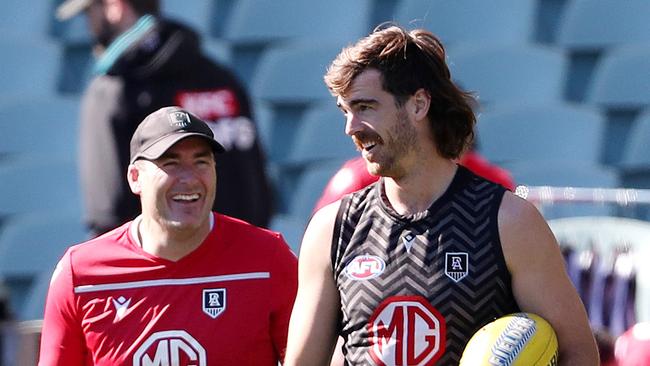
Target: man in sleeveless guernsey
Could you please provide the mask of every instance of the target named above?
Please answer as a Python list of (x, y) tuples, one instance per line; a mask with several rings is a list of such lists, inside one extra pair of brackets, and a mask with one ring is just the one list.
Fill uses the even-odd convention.
[(345, 130), (360, 151), (371, 174), (381, 176), (379, 181), (315, 212), (304, 235), (299, 260), (299, 288), (290, 323), (286, 365), (328, 365), (338, 336), (343, 338), (343, 352), (346, 365), (457, 365), (468, 339), (482, 326), (498, 317), (520, 311), (537, 313), (551, 323), (559, 338), (561, 365), (598, 365), (598, 355), (585, 310), (565, 271), (559, 247), (550, 229), (534, 206), (503, 188), (472, 173), (454, 162), (472, 142), (474, 127), (473, 98), (453, 84), (446, 62), (444, 47), (434, 35), (424, 30), (407, 31), (397, 26), (388, 26), (377, 30), (341, 52), (328, 68), (325, 80), (345, 117)]
[(211, 211), (217, 184), (215, 161), (224, 148), (215, 140), (209, 126), (193, 114), (177, 107), (164, 107), (146, 117), (138, 127), (131, 140), (130, 164), (126, 173), (131, 190), (141, 198), (141, 214), (135, 219), (99, 237), (68, 249), (54, 271), (46, 303), (40, 354), (40, 365), (224, 365), (277, 366), (284, 356), (289, 319), (297, 286), (297, 260), (281, 235)]

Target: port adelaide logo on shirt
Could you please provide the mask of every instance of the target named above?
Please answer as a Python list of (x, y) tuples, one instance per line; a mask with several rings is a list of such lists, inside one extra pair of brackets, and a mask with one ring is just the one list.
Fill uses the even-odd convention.
[(460, 252), (447, 252), (445, 258), (445, 274), (454, 281), (458, 282), (462, 279), (467, 276), (468, 272), (468, 253)]
[(226, 309), (226, 288), (220, 288), (218, 289), (203, 289), (202, 302), (203, 312), (210, 316), (213, 320), (223, 313)]

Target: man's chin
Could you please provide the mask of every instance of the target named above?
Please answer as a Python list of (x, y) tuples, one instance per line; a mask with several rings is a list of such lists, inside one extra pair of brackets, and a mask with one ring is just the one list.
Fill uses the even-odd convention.
[(369, 174), (376, 176), (380, 176), (384, 175), (382, 173), (384, 170), (381, 165), (375, 162), (371, 162), (367, 160), (366, 161), (366, 167)]
[(172, 218), (165, 219), (165, 226), (169, 229), (175, 231), (181, 231), (199, 228), (203, 222), (203, 220), (201, 220), (197, 217), (176, 217)]

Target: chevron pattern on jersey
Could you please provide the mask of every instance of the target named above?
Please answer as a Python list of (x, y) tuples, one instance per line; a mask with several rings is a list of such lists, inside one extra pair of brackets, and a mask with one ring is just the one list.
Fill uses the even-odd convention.
[[(460, 166), (457, 174), (446, 193), (437, 200), (427, 212), (411, 217), (400, 216), (390, 208), (382, 194), (381, 181), (348, 197), (342, 205), (340, 234), (333, 246), (333, 266), (342, 306), (342, 334), (346, 340), (345, 351), (347, 363), (354, 365), (377, 365), (373, 358), (381, 347), (373, 349), (370, 320), (379, 315), (379, 325), (394, 337), (403, 336), (394, 343), (405, 348), (395, 354), (379, 355), (386, 365), (407, 365), (407, 353), (425, 349), (428, 341), (415, 333), (404, 331), (392, 319), (402, 319), (400, 313), (391, 318), (378, 313), (387, 309), (403, 309), (397, 306), (379, 308), (383, 302), (394, 297), (421, 296), (444, 317), (446, 336), (445, 351), (435, 365), (457, 365), (465, 345), (476, 330), (496, 318), (519, 310), (511, 292), (510, 277), (505, 264), (498, 236), (497, 215), (504, 189), (475, 175)], [(380, 275), (366, 280), (350, 276), (346, 267), (356, 259), (367, 255), (382, 258), (386, 267)], [(424, 354), (411, 354), (412, 359), (426, 359)], [(368, 269), (379, 268), (371, 263), (363, 263)], [(434, 364), (421, 361), (423, 365)], [(428, 313), (418, 310), (417, 314)]]

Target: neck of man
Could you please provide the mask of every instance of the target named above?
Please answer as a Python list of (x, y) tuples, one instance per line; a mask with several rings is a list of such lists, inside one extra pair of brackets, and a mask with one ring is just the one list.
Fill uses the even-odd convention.
[(194, 228), (183, 229), (181, 228), (171, 228), (163, 226), (151, 218), (140, 216), (134, 220), (134, 237), (144, 251), (155, 256), (172, 261), (177, 261), (189, 254), (200, 246), (211, 231), (213, 224), (213, 217), (211, 213), (198, 229)]
[(406, 174), (398, 178), (388, 177), (384, 178), (385, 190), (386, 195), (394, 210), (401, 215), (412, 215), (426, 210), (439, 198), (443, 195), (451, 183), (456, 173), (458, 167), (455, 161), (437, 156), (433, 156), (419, 161), (417, 166), (411, 167)]

